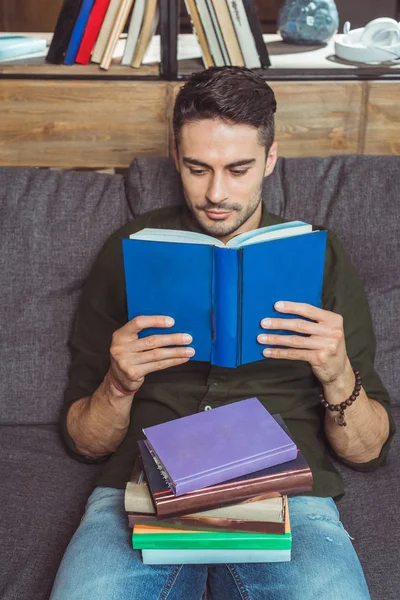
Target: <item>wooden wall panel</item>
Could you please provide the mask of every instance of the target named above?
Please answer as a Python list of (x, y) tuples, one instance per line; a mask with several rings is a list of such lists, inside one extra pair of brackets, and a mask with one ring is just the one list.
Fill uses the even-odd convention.
[(360, 151), (360, 129), (362, 114), (363, 84), (356, 82), (295, 82), (287, 83), (275, 82), (270, 86), (274, 89), (278, 106), (276, 118), (276, 138), (279, 143), (279, 154), (287, 157), (306, 156), (323, 156), (356, 153)]
[(168, 130), (166, 112), (166, 86), (156, 83), (101, 81), (74, 82), (62, 81), (34, 81), (0, 80), (0, 162), (1, 166), (20, 165), (24, 166), (117, 167), (127, 167), (135, 156), (162, 156), (167, 154)]
[(372, 81), (369, 85), (369, 90), (366, 117), (366, 133), (364, 150), (365, 154), (383, 154), (400, 155), (400, 82), (385, 82), (384, 84)]
[[(324, 156), (355, 153), (360, 152), (360, 134), (363, 94), (363, 84), (355, 82), (295, 82), (287, 83), (275, 82), (270, 85), (275, 93), (278, 106), (276, 118), (276, 138), (279, 144), (279, 154), (286, 157), (307, 156)], [(173, 84), (173, 98), (175, 98), (181, 84)], [(172, 126), (169, 134), (172, 141)]]

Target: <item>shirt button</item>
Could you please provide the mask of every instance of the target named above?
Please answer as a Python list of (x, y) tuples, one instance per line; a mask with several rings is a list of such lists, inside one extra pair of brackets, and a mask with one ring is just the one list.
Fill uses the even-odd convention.
[(211, 410), (213, 408), (209, 405), (206, 405), (204, 408), (205, 411)]

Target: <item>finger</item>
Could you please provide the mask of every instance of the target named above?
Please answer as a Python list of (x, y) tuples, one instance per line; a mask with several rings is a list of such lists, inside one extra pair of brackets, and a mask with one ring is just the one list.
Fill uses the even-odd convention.
[(313, 360), (315, 356), (315, 351), (311, 350), (297, 349), (268, 348), (263, 350), (263, 354), (265, 357), (278, 359), (297, 360), (306, 361), (313, 365)]
[(313, 320), (322, 322), (326, 322), (330, 320), (333, 313), (331, 311), (327, 311), (321, 308), (316, 307), (310, 304), (304, 303), (284, 301), (280, 301), (275, 303), (274, 307), (278, 312), (282, 312), (290, 314), (294, 314), (308, 318)]
[(132, 356), (135, 365), (152, 364), (162, 361), (172, 359), (179, 358), (189, 358), (195, 355), (195, 351), (193, 348), (181, 347), (174, 348), (159, 348), (146, 352), (141, 352), (137, 353)]
[(283, 330), (287, 330), (306, 334), (307, 335), (313, 335), (329, 337), (336, 337), (336, 328), (327, 325), (323, 323), (316, 323), (304, 320), (305, 319), (294, 319), (290, 318), (288, 319), (273, 318), (269, 319), (263, 319), (260, 326), (264, 329)]
[(188, 334), (180, 334), (167, 334), (153, 335), (141, 338), (132, 343), (135, 349), (135, 352), (140, 352), (147, 351), (152, 349), (159, 348), (167, 346), (174, 346), (185, 345), (190, 344), (193, 340), (192, 336)]
[(136, 334), (144, 329), (151, 328), (165, 328), (172, 327), (175, 323), (174, 319), (168, 316), (153, 315), (147, 316), (141, 315), (143, 316), (138, 316), (131, 320), (125, 325), (120, 329), (125, 329), (127, 333), (132, 334)]
[(150, 363), (141, 366), (140, 368), (143, 373), (143, 376), (155, 371), (162, 370), (188, 362), (191, 359), (188, 357), (184, 358), (180, 358), (168, 359)]
[(320, 350), (325, 349), (330, 352), (336, 352), (338, 344), (337, 341), (326, 337), (315, 337), (293, 336), (287, 335), (261, 334), (257, 336), (257, 341), (262, 344), (285, 346), (293, 348), (298, 348)]

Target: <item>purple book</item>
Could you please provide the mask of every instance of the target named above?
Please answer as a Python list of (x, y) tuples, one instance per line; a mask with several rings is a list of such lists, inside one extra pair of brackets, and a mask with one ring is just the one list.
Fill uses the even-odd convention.
[(295, 459), (297, 455), (297, 446), (256, 397), (248, 399), (143, 429), (147, 442), (167, 480), (174, 494), (178, 496)]

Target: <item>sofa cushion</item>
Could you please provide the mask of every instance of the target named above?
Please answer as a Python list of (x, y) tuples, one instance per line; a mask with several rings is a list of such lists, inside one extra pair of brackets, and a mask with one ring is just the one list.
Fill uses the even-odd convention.
[(58, 567), (65, 550), (82, 516), (87, 499), (93, 488), (93, 481), (98, 471), (99, 465), (86, 465), (76, 461), (66, 454), (57, 427), (53, 425), (11, 426), (0, 425), (0, 471), (1, 475), (0, 496), (1, 515), (0, 522), (0, 558), (1, 572), (0, 597), (4, 600), (48, 600)]
[(91, 172), (71, 172), (21, 168), (1, 168), (0, 173), (0, 228), (2, 271), (0, 283), (0, 398), (0, 424), (56, 423), (66, 383), (69, 355), (67, 344), (71, 323), (83, 281), (95, 256), (110, 233), (121, 226), (130, 216), (125, 197), (122, 177)]
[[(291, 220), (299, 219), (330, 228), (338, 234), (356, 269), (363, 282), (369, 300), (377, 342), (376, 368), (388, 390), (394, 403), (400, 404), (400, 381), (398, 367), (400, 363), (400, 346), (398, 342), (398, 328), (400, 297), (399, 265), (400, 241), (399, 231), (400, 217), (397, 179), (400, 166), (400, 158), (395, 156), (371, 156), (348, 155), (323, 158), (280, 158), (272, 175), (264, 179), (262, 194), (269, 211)], [(172, 159), (137, 159), (131, 166), (127, 179), (127, 195), (132, 213), (136, 216), (157, 207), (182, 203), (184, 199), (181, 182)]]

